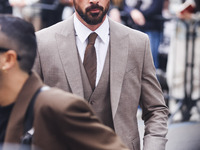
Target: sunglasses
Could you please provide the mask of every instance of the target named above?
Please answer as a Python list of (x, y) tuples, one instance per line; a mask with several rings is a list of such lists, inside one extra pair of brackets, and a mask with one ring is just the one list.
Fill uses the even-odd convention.
[[(0, 47), (0, 52), (6, 52), (10, 49)], [(17, 56), (17, 59), (18, 61), (22, 59), (21, 58), (18, 54)]]

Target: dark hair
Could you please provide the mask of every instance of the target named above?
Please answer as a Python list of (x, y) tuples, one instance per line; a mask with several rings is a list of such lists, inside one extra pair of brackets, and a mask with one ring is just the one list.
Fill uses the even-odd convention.
[(33, 66), (36, 55), (36, 51), (37, 47), (35, 32), (34, 28), (32, 24), (27, 22), (24, 20), (17, 17), (15, 17), (11, 15), (0, 15), (0, 32), (2, 32), (6, 37), (6, 47), (4, 47), (0, 46), (1, 47), (5, 49), (12, 49), (16, 51), (18, 58), (20, 68), (24, 71), (29, 73), (31, 70)]

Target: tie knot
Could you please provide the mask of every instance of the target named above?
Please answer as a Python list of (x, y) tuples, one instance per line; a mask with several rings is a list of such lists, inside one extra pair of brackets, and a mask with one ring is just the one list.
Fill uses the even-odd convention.
[(91, 33), (88, 37), (88, 44), (94, 44), (97, 37), (97, 34), (95, 32)]

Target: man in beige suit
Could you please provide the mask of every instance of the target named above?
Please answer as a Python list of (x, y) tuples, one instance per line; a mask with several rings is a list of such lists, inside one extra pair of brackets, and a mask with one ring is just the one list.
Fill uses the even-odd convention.
[[(67, 91), (78, 95), (86, 99), (102, 122), (113, 129), (121, 138), (131, 150), (140, 150), (140, 141), (136, 114), (139, 103), (143, 111), (142, 117), (145, 124), (145, 132), (143, 150), (161, 150), (165, 149), (167, 129), (168, 109), (165, 104), (160, 86), (157, 80), (154, 65), (152, 59), (149, 42), (147, 35), (119, 24), (109, 19), (106, 14), (109, 7), (110, 0), (74, 0), (75, 14), (69, 19), (38, 32), (37, 35), (38, 45), (38, 53), (34, 68), (38, 72), (45, 83), (50, 86), (55, 86)], [(87, 54), (86, 49), (89, 35), (94, 32), (98, 35), (95, 41), (94, 47), (96, 51), (97, 65), (95, 88), (91, 85), (90, 75), (87, 71), (88, 67), (85, 67), (85, 57)], [(96, 64), (93, 61), (90, 65)]]
[(19, 144), (23, 136), (26, 132), (27, 127), (32, 127), (27, 125), (26, 119), (31, 105), (33, 101), (33, 97), (35, 97), (35, 103), (33, 107), (34, 117), (33, 128), (35, 130), (32, 141), (33, 148), (42, 148), (39, 150), (129, 150), (123, 144), (118, 136), (117, 136), (112, 129), (100, 123), (89, 106), (83, 99), (79, 97), (55, 88), (49, 88), (48, 90), (44, 90), (37, 94), (39, 89), (44, 86), (44, 85), (36, 73), (31, 71), (36, 54), (36, 49), (37, 47), (35, 33), (33, 26), (29, 23), (17, 18), (10, 16), (0, 16), (0, 94), (0, 144), (3, 143), (3, 150), (13, 150), (18, 148), (10, 148), (10, 144)]

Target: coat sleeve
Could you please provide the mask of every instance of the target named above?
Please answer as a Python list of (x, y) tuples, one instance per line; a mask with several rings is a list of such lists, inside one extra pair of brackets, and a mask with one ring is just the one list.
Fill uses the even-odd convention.
[(165, 103), (161, 89), (160, 85), (156, 77), (156, 71), (153, 62), (150, 49), (150, 44), (148, 39), (146, 39), (146, 49), (144, 55), (142, 74), (142, 85), (140, 103), (141, 108), (142, 106), (143, 113), (142, 118), (144, 121), (145, 126), (144, 145), (143, 149), (146, 150), (152, 149), (157, 150), (164, 150), (167, 139), (165, 138), (168, 130), (167, 126), (168, 114), (168, 109)]
[(47, 135), (52, 136), (47, 143), (51, 143), (51, 141), (54, 141), (55, 146), (57, 142), (57, 149), (65, 149), (76, 150), (80, 149), (87, 150), (128, 150), (123, 144), (119, 138), (112, 129), (101, 124), (97, 118), (94, 114), (90, 107), (85, 101), (78, 97), (64, 92), (60, 92), (60, 90), (54, 91), (50, 90), (47, 95), (47, 93), (41, 94), (40, 100), (37, 100), (36, 107), (37, 105), (37, 115), (40, 119), (39, 118), (40, 125), (36, 125), (37, 127), (35, 133), (35, 144), (44, 149), (46, 149), (46, 145), (44, 145), (44, 139), (43, 143), (37, 144), (40, 140), (42, 132)]

